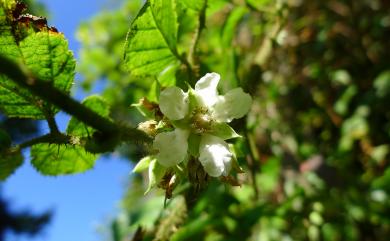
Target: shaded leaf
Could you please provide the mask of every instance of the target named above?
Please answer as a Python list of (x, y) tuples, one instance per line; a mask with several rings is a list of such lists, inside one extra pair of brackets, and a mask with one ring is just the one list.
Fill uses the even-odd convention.
[[(96, 95), (86, 97), (83, 101), (82, 104), (104, 117), (108, 117), (109, 113), (110, 112), (108, 103), (100, 96)], [(92, 134), (93, 132), (93, 128), (87, 126), (74, 117), (72, 117), (69, 122), (68, 125), (67, 130), (66, 130), (68, 134), (77, 136), (82, 137), (87, 137), (87, 136)]]
[(23, 162), (23, 157), (20, 151), (12, 150), (8, 149), (0, 154), (0, 180), (3, 181), (13, 173)]

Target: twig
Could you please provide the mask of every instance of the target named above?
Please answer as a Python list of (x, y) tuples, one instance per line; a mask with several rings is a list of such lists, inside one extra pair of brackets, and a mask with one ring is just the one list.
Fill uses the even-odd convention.
[(23, 149), (34, 145), (43, 143), (58, 144), (66, 144), (70, 143), (70, 141), (71, 137), (67, 135), (60, 133), (50, 133), (27, 141), (17, 145), (17, 148)]

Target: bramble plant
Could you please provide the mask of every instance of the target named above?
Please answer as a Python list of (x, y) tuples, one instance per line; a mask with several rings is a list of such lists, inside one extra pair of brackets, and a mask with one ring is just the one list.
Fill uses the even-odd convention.
[[(77, 34), (82, 46), (77, 64), (60, 29), (48, 25), (46, 18), (30, 15), (27, 4), (14, 0), (0, 0), (0, 109), (5, 118), (46, 120), (50, 131), (34, 138), (21, 141), (11, 137), (10, 127), (0, 129), (0, 179), (4, 181), (24, 162), (23, 150), (30, 150), (31, 164), (43, 175), (55, 176), (80, 173), (91, 169), (101, 153), (118, 152), (135, 164), (127, 193), (122, 202), (122, 213), (112, 221), (110, 228), (113, 240), (221, 240), (332, 240), (386, 240), (390, 236), (389, 201), (390, 114), (388, 108), (390, 101), (390, 72), (388, 61), (390, 55), (388, 2), (382, 0), (362, 1), (236, 0), (150, 0), (144, 1), (124, 0), (119, 9), (101, 13), (80, 26)], [(101, 94), (89, 96), (80, 103), (71, 97), (71, 87), (74, 83), (75, 70), (83, 75), (81, 87), (88, 92), (101, 78), (107, 83)], [(59, 130), (55, 117), (60, 110), (72, 116), (65, 131)]]

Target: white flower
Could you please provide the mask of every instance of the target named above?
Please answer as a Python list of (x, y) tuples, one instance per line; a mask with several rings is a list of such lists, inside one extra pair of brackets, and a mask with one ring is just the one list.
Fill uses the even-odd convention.
[[(230, 151), (228, 145), (224, 140), (238, 136), (236, 135), (227, 136), (221, 133), (217, 127), (223, 126), (223, 130), (231, 131), (235, 134), (231, 128), (226, 126), (225, 122), (229, 122), (236, 118), (241, 118), (249, 111), (252, 100), (249, 94), (243, 92), (242, 88), (236, 88), (228, 92), (223, 96), (218, 95), (217, 87), (220, 77), (218, 73), (208, 73), (197, 82), (194, 89), (185, 94), (179, 87), (168, 87), (160, 93), (160, 98), (159, 102), (160, 109), (165, 116), (172, 121), (185, 120), (186, 125), (181, 124), (180, 127), (176, 126), (175, 130), (170, 132), (164, 132), (157, 135), (154, 140), (153, 147), (158, 150), (157, 158), (158, 162), (165, 166), (173, 166), (184, 160), (187, 154), (188, 148), (188, 138), (191, 133), (200, 135), (199, 150), (199, 160), (205, 170), (210, 176), (217, 177), (222, 175), (227, 176), (230, 171), (232, 165), (231, 163), (233, 155)], [(191, 95), (196, 98), (191, 99)]]
[(167, 167), (175, 165), (184, 160), (187, 153), (188, 146), (187, 139), (190, 131), (177, 128), (173, 131), (160, 133), (155, 137), (153, 144), (153, 148), (159, 150), (159, 152), (156, 157), (160, 164)]

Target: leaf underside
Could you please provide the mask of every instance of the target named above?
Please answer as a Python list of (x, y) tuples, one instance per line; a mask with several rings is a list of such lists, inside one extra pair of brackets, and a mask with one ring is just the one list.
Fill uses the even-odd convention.
[(177, 42), (177, 32), (178, 26), (177, 21), (176, 4), (176, 0), (150, 0), (152, 1), (147, 1), (131, 25), (127, 38), (125, 49), (125, 64), (133, 75), (140, 76), (152, 75), (157, 75), (170, 66), (177, 65), (178, 61), (176, 46)]
[[(35, 76), (42, 80), (52, 82), (54, 86), (63, 91), (68, 93), (72, 85), (74, 76), (75, 62), (72, 52), (68, 50), (68, 44), (63, 34), (57, 32), (46, 26), (36, 29), (32, 20), (20, 23), (12, 17), (9, 11), (0, 5), (0, 54), (13, 60), (23, 65), (30, 72)], [(46, 102), (39, 99), (32, 95), (29, 91), (20, 88), (13, 82), (4, 75), (0, 75), (0, 108), (3, 113), (10, 117), (15, 117), (39, 119), (43, 119), (48, 116), (53, 116), (58, 110)]]
[[(31, 150), (32, 164), (38, 171), (44, 175), (61, 175), (81, 173), (91, 169), (94, 165), (99, 155), (93, 154), (88, 152), (81, 146), (76, 143), (73, 145), (42, 144), (32, 146)], [(73, 116), (68, 124), (67, 130), (67, 134), (73, 136), (76, 142), (79, 139), (88, 137), (93, 134), (94, 130), (93, 128), (87, 126), (75, 118)], [(83, 102), (83, 104), (102, 116), (107, 117), (109, 114), (109, 106), (102, 97), (93, 95), (86, 98)]]
[(0, 181), (2, 181), (4, 180), (12, 174), (23, 162), (23, 157), (20, 152), (15, 152), (11, 153), (1, 153), (0, 156)]

